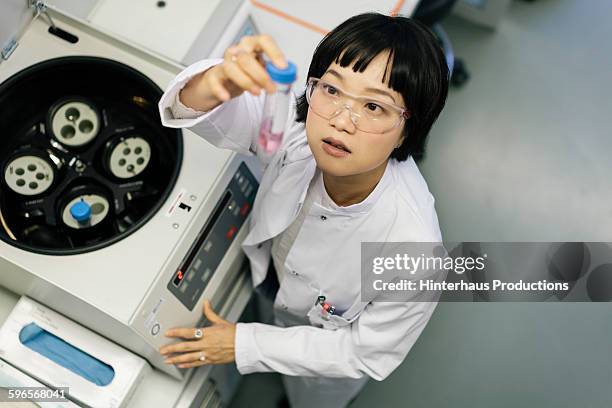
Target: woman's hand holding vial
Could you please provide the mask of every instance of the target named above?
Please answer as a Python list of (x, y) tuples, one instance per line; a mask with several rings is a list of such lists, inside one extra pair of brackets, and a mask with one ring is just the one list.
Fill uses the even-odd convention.
[(263, 89), (270, 94), (276, 92), (276, 86), (266, 71), (263, 56), (267, 56), (273, 64), (280, 68), (285, 68), (289, 65), (282, 52), (271, 37), (267, 35), (259, 35), (257, 36), (244, 36), (239, 43), (230, 47), (225, 51), (223, 62), (192, 78), (181, 91), (180, 99), (183, 104), (195, 110), (206, 112), (211, 110), (223, 102), (227, 101), (247, 91), (258, 96)]

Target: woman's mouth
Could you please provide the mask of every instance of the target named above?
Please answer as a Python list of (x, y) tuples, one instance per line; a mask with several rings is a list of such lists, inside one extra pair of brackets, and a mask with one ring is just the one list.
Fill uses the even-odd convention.
[(323, 139), (323, 143), (322, 147), (325, 152), (335, 157), (344, 157), (351, 153), (351, 152), (343, 143), (338, 140), (331, 138)]

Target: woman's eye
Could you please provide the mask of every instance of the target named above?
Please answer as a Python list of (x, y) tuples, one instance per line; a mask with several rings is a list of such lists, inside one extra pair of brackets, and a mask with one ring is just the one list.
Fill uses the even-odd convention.
[(372, 102), (370, 102), (365, 104), (365, 106), (367, 110), (373, 113), (380, 113), (384, 111), (384, 108), (377, 104)]
[(323, 88), (326, 93), (332, 95), (336, 95), (338, 91), (337, 90), (336, 88), (328, 84), (323, 84)]

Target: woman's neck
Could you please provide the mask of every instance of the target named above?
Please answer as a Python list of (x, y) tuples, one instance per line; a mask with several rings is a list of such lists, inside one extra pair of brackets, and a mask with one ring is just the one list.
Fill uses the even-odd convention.
[(345, 207), (351, 205), (359, 203), (366, 199), (376, 186), (381, 179), (385, 171), (388, 159), (384, 163), (372, 170), (361, 174), (346, 176), (334, 176), (323, 172), (323, 176), (324, 186), (330, 198), (339, 206)]

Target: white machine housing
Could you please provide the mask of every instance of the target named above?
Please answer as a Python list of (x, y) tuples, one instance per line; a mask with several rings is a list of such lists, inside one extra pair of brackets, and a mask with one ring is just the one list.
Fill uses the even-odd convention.
[[(244, 157), (228, 151), (217, 149), (192, 132), (183, 130), (183, 157), (177, 181), (170, 195), (159, 211), (144, 225), (126, 238), (104, 248), (82, 254), (66, 256), (46, 255), (25, 251), (0, 240), (0, 284), (13, 292), (26, 295), (144, 357), (154, 366), (177, 378), (184, 377), (184, 371), (165, 364), (157, 349), (171, 341), (162, 335), (166, 329), (179, 326), (194, 326), (202, 319), (202, 302), (208, 297), (221, 313), (228, 311), (234, 298), (244, 286), (251, 286), (249, 274), (244, 272), (244, 256), (239, 246), (246, 234), (247, 219), (236, 232), (220, 263), (190, 310), (167, 288), (189, 252), (199, 249), (192, 246), (224, 196), (242, 162), (257, 181), (260, 177), (259, 164), (251, 157)], [(56, 25), (80, 38), (76, 44), (69, 43), (49, 33), (49, 21), (40, 17), (30, 21), (33, 13), (24, 0), (7, 0), (0, 6), (0, 47), (4, 45), (10, 30), (23, 33), (16, 37), (17, 43), (0, 64), (0, 83), (26, 67), (55, 57), (76, 55), (103, 57), (121, 62), (143, 73), (163, 89), (183, 67), (165, 58), (140, 49), (84, 22), (53, 9), (47, 10)], [(182, 209), (180, 203), (186, 204), (191, 210)], [(211, 251), (217, 250), (213, 244)]]

